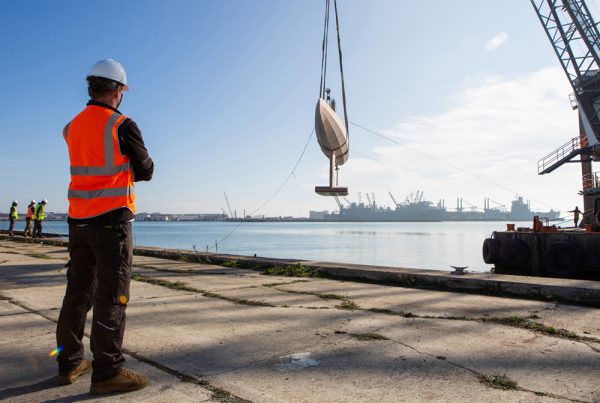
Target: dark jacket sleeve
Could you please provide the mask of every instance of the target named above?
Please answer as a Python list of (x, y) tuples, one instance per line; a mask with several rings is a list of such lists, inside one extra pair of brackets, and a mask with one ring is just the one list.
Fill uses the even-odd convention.
[(128, 117), (123, 124), (119, 128), (118, 134), (119, 138), (119, 145), (121, 153), (128, 156), (131, 162), (132, 168), (134, 172), (134, 181), (148, 181), (152, 179), (154, 167), (153, 161), (150, 157), (144, 143), (141, 132), (135, 122)]

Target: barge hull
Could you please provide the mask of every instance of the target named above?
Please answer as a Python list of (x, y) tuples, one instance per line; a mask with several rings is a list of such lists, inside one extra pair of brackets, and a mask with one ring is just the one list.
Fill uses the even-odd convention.
[(516, 231), (502, 231), (494, 232), (492, 236), (484, 241), (482, 252), (484, 262), (494, 264), (494, 272), (501, 273), (568, 278), (600, 279), (600, 232), (588, 232), (576, 229), (551, 232), (535, 232), (530, 230)]

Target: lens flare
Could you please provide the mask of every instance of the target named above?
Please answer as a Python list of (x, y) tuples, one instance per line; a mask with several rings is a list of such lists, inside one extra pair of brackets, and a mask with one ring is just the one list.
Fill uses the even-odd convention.
[(120, 297), (119, 295), (119, 302), (124, 305), (127, 304), (127, 297), (125, 295), (121, 295)]
[(57, 355), (64, 350), (62, 346), (58, 346), (56, 349), (52, 350), (49, 354), (50, 357), (53, 357)]

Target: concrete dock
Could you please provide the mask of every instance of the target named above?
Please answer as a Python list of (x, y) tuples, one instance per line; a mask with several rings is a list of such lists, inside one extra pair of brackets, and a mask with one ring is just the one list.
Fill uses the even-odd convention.
[[(89, 395), (89, 375), (68, 386), (56, 387), (56, 361), (48, 355), (55, 347), (54, 333), (66, 281), (67, 252), (64, 244), (38, 244), (0, 240), (0, 401), (78, 401), (83, 400), (170, 401), (338, 402), (359, 401), (515, 401), (533, 402), (566, 401), (600, 402), (600, 310), (592, 303), (587, 306), (564, 303), (565, 298), (540, 298), (526, 291), (536, 286), (535, 279), (507, 279), (519, 298), (512, 293), (487, 295), (441, 290), (445, 276), (435, 273), (438, 290), (410, 287), (410, 282), (387, 285), (351, 281), (353, 268), (359, 281), (383, 271), (388, 278), (392, 268), (344, 267), (343, 279), (273, 275), (245, 268), (240, 259), (221, 260), (221, 265), (171, 260), (152, 256), (136, 256), (124, 346), (128, 355), (127, 366), (150, 375), (152, 385), (141, 391), (96, 399)], [(585, 292), (593, 302), (598, 288), (594, 282), (547, 280), (543, 285), (572, 296)], [(460, 290), (477, 289), (477, 281), (505, 281), (480, 275), (447, 281), (462, 282)], [(327, 274), (333, 267), (315, 262), (316, 274)]]

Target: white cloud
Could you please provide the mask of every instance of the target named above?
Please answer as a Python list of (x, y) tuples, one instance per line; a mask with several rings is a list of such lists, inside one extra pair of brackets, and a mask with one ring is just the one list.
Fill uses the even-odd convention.
[(485, 46), (485, 49), (489, 51), (493, 51), (500, 47), (501, 46), (507, 41), (509, 36), (506, 32), (503, 32), (498, 34), (488, 41)]
[[(490, 197), (510, 206), (510, 202), (518, 193), (532, 200), (532, 207), (546, 209), (550, 206), (565, 209), (573, 206), (579, 201), (577, 193), (581, 185), (579, 164), (567, 164), (550, 174), (542, 176), (537, 175), (537, 160), (578, 134), (577, 114), (571, 110), (568, 99), (570, 88), (562, 70), (558, 68), (547, 68), (516, 78), (486, 77), (449, 98), (451, 106), (443, 113), (406, 118), (384, 133), (407, 147), (391, 143), (363, 152), (383, 162), (377, 162), (354, 155), (345, 167), (345, 180), (351, 190), (373, 192), (386, 197), (388, 189), (394, 191), (399, 199), (416, 190), (425, 190), (426, 199), (434, 201), (444, 197), (448, 207), (453, 207), (456, 197), (462, 197), (482, 208), (483, 197)], [(363, 131), (360, 136), (369, 136)]]

